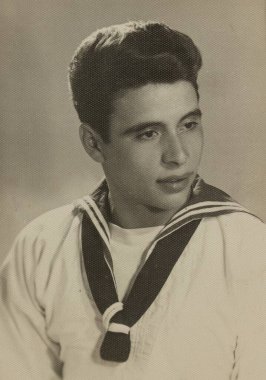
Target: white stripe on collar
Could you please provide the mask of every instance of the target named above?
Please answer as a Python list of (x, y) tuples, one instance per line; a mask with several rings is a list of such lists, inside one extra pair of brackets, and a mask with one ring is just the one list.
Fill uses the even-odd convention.
[(91, 220), (98, 231), (100, 235), (104, 241), (106, 245), (110, 252), (110, 232), (106, 222), (103, 217), (100, 211), (95, 203), (92, 199), (88, 197), (84, 197), (84, 198), (79, 199), (74, 202), (74, 208), (80, 211), (81, 210), (87, 212)]
[(168, 229), (175, 225), (179, 225), (182, 226), (182, 221), (188, 218), (195, 219), (203, 214), (207, 216), (215, 216), (219, 214), (223, 211), (226, 213), (240, 211), (249, 213), (249, 211), (244, 208), (236, 202), (217, 202), (207, 201), (203, 202), (196, 203), (181, 210), (174, 215), (161, 232), (164, 233)]

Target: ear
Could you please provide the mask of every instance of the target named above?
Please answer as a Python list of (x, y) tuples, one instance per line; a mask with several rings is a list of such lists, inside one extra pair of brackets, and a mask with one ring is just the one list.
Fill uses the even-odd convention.
[(102, 139), (100, 135), (89, 125), (84, 123), (83, 122), (80, 126), (79, 131), (80, 138), (83, 146), (85, 150), (89, 155), (92, 159), (99, 163), (103, 163), (104, 159), (101, 149)]

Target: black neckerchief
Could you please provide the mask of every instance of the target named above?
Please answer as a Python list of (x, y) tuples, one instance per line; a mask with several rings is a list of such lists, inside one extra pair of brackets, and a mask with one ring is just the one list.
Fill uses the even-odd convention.
[(78, 201), (77, 207), (83, 211), (82, 228), (82, 247), (84, 264), (91, 292), (95, 302), (103, 317), (103, 322), (107, 330), (100, 351), (102, 359), (119, 362), (123, 362), (128, 359), (130, 352), (130, 329), (143, 315), (158, 295), (178, 259), (184, 250), (203, 217), (220, 215), (235, 212), (249, 212), (234, 201), (224, 192), (207, 184), (197, 176), (192, 188), (191, 196), (186, 205), (173, 216), (155, 238), (151, 245), (150, 251), (147, 255), (147, 259), (137, 276), (127, 297), (123, 302), (119, 302), (112, 267), (112, 260), (110, 250), (110, 235), (108, 224), (110, 217), (110, 210), (108, 200), (108, 187), (105, 179), (91, 196)]

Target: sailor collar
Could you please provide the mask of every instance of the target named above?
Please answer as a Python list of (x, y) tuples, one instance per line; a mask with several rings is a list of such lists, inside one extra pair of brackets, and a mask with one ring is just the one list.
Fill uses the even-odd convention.
[(211, 217), (234, 212), (249, 212), (221, 190), (207, 184), (198, 176), (194, 182), (189, 200), (184, 207), (177, 212), (165, 225), (155, 238), (147, 253), (145, 262), (138, 273), (127, 297), (121, 303), (118, 298), (112, 263), (108, 222), (110, 218), (110, 212), (108, 198), (108, 187), (105, 179), (91, 196), (79, 200), (74, 207), (82, 213), (82, 223), (81, 234), (83, 259), (87, 277), (91, 292), (98, 309), (102, 315), (102, 319), (106, 332), (100, 350), (101, 358), (108, 361), (123, 362), (128, 360), (131, 348), (130, 329), (142, 316), (154, 301), (160, 292), (180, 256), (186, 247), (201, 221), (204, 217)]
[[(191, 221), (201, 219), (205, 217), (212, 217), (235, 212), (243, 212), (251, 214), (248, 210), (235, 201), (227, 194), (221, 190), (204, 182), (204, 181), (201, 177), (197, 176), (192, 186), (191, 196), (186, 204), (174, 214), (170, 220), (165, 225), (156, 237), (156, 242), (169, 234), (180, 228)], [(86, 211), (95, 226), (108, 247), (110, 249), (110, 232), (108, 224), (110, 217), (110, 211), (108, 199), (109, 191), (106, 179), (104, 179), (97, 187), (95, 191), (89, 196), (79, 199), (75, 203), (75, 208), (81, 211)]]

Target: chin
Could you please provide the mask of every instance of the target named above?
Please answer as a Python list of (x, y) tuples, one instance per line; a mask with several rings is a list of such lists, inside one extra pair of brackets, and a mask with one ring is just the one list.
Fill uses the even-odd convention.
[(165, 197), (165, 196), (160, 197), (158, 201), (153, 203), (153, 205), (150, 205), (150, 209), (152, 209), (164, 212), (168, 212), (173, 211), (173, 212), (177, 211), (184, 206), (187, 201), (189, 197), (190, 191), (190, 189), (185, 192), (183, 191), (177, 194)]

